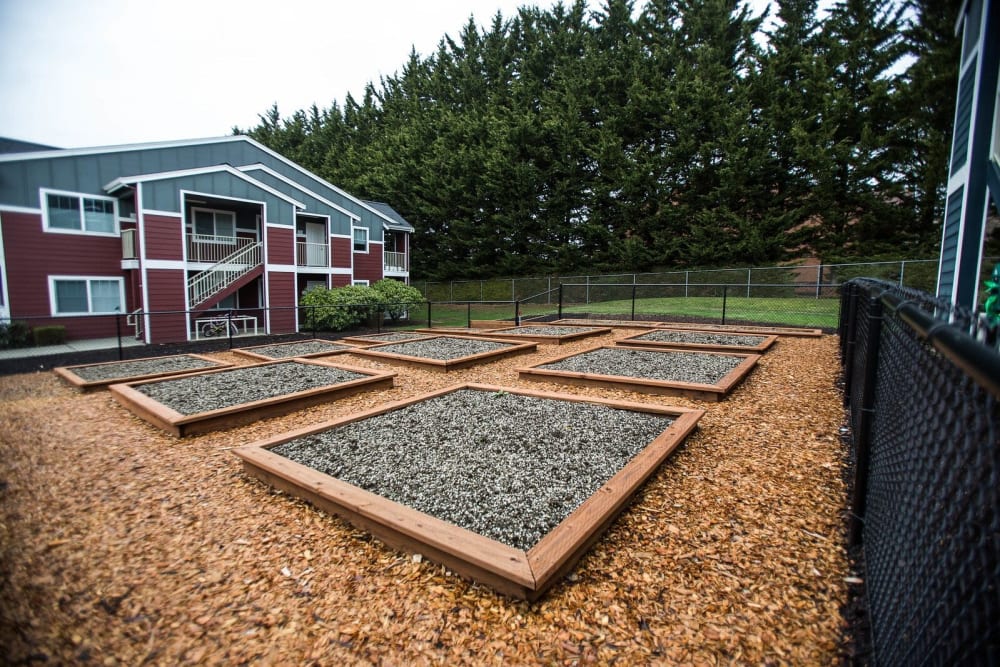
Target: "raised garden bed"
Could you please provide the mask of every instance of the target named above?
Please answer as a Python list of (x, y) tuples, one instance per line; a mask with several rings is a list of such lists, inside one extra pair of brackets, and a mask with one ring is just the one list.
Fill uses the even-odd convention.
[(418, 553), (459, 573), (517, 598), (536, 599), (572, 567), (625, 507), (638, 488), (695, 427), (704, 411), (479, 385), (460, 385), (255, 443), (235, 450), (247, 473), (341, 517), (397, 549)]
[(139, 359), (55, 367), (53, 372), (72, 385), (85, 391), (104, 388), (112, 384), (192, 373), (212, 369), (231, 367), (230, 363), (218, 361), (210, 357), (196, 354), (184, 354)]
[(761, 355), (754, 354), (672, 350), (651, 348), (604, 346), (547, 361), (528, 368), (519, 369), (519, 378), (575, 385), (614, 388), (645, 393), (668, 395), (680, 395), (700, 400), (719, 401), (735, 388), (755, 366)]
[(536, 343), (517, 343), (506, 340), (478, 337), (442, 336), (430, 336), (420, 340), (398, 343), (389, 343), (356, 350), (355, 354), (372, 358), (441, 371), (450, 371), (496, 360), (508, 356), (536, 351), (537, 347)]
[(662, 330), (658, 329), (626, 337), (617, 341), (616, 345), (694, 349), (722, 351), (763, 353), (777, 341), (778, 335), (758, 335), (723, 332), (687, 330)]
[(653, 321), (648, 321), (608, 319), (570, 318), (554, 320), (551, 324), (562, 326), (595, 326), (615, 328), (655, 328), (658, 323)]
[(423, 339), (429, 337), (429, 334), (416, 331), (398, 331), (375, 334), (351, 336), (340, 339), (345, 342), (368, 346), (383, 343), (403, 342)]
[(394, 372), (375, 371), (325, 363), (317, 360), (297, 359), (229, 368), (162, 380), (111, 385), (110, 389), (115, 399), (142, 419), (178, 437), (231, 427), (286, 413), (363, 391), (393, 386)]
[(304, 340), (240, 348), (234, 348), (232, 352), (252, 359), (268, 361), (281, 359), (300, 358), (312, 358), (342, 354), (355, 350), (356, 346), (320, 339)]
[(566, 343), (592, 336), (607, 334), (611, 332), (611, 327), (554, 326), (556, 325), (528, 325), (508, 328), (487, 330), (487, 335), (496, 338), (508, 338), (512, 340), (525, 340), (539, 343), (558, 344)]
[(717, 325), (698, 323), (658, 322), (654, 324), (657, 328), (686, 330), (715, 331), (731, 333), (738, 333), (791, 336), (810, 337), (822, 337), (822, 329), (773, 326), (735, 325)]

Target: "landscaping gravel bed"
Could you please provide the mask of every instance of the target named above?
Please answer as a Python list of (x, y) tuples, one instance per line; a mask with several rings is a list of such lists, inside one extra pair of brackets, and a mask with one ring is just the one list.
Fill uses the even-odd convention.
[(170, 373), (188, 370), (192, 371), (212, 368), (219, 365), (208, 360), (186, 355), (170, 356), (77, 367), (69, 369), (73, 374), (88, 382), (93, 382), (111, 379), (137, 377), (162, 373)]
[(537, 368), (613, 376), (618, 376), (715, 385), (743, 361), (744, 357), (692, 352), (656, 351), (638, 350), (623, 348), (600, 348), (578, 354), (558, 362), (542, 365)]
[(660, 342), (671, 342), (713, 345), (724, 345), (753, 347), (761, 344), (766, 340), (765, 336), (718, 333), (677, 330), (657, 330), (629, 339), (636, 341), (646, 340)]
[(578, 334), (596, 331), (597, 329), (593, 327), (551, 326), (522, 326), (513, 328), (495, 331), (496, 334), (511, 335), (522, 335), (531, 336), (544, 335), (556, 337)]
[(522, 550), (528, 550), (575, 509), (672, 423), (672, 418), (657, 414), (641, 413), (599, 405), (477, 390), (460, 390), (384, 414), (282, 444), (271, 451), (376, 494)]
[(507, 348), (515, 344), (491, 341), (450, 337), (439, 337), (428, 339), (375, 347), (373, 351), (390, 353), (408, 356), (447, 361)]
[(300, 356), (325, 352), (330, 352), (347, 349), (355, 349), (351, 346), (342, 344), (319, 341), (304, 341), (297, 343), (290, 343), (244, 348), (246, 351), (278, 359)]
[(188, 415), (201, 413), (325, 386), (329, 386), (367, 377), (361, 374), (326, 366), (294, 362), (281, 363), (230, 369), (216, 373), (177, 378), (143, 384), (136, 387), (138, 391), (171, 408), (182, 414)]
[(354, 339), (376, 342), (392, 342), (407, 341), (415, 339), (425, 338), (429, 335), (425, 333), (401, 332), (392, 332), (388, 333), (356, 336), (351, 337)]

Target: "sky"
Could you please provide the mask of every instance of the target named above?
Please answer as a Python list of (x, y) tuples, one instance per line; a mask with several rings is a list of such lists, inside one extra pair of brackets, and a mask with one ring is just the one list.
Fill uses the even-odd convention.
[[(344, 101), (348, 92), (360, 99), (366, 84), (401, 70), (413, 48), (423, 57), (432, 55), (444, 34), (456, 37), (472, 16), (479, 26), (488, 26), (498, 11), (508, 19), (524, 4), (550, 9), (557, 0), (275, 0), (265, 3), (258, 0), (0, 0), (0, 136), (64, 148), (74, 148), (226, 136), (236, 127), (251, 129), (275, 102), (284, 118), (315, 103), (321, 110)], [(587, 0), (590, 10), (604, 4), (599, 0)]]

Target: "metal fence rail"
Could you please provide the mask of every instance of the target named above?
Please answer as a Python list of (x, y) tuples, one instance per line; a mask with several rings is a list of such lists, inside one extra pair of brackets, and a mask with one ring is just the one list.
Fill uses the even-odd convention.
[(843, 287), (840, 325), (846, 400), (850, 412), (851, 454), (855, 464), (851, 539), (863, 547), (874, 665), (916, 665), (1000, 664), (1000, 354), (997, 350), (997, 330), (972, 313), (958, 311), (926, 294), (876, 280), (854, 280)]

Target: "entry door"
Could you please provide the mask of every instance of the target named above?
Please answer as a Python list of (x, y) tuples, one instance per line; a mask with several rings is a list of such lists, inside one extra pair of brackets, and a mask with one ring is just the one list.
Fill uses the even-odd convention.
[(305, 223), (306, 240), (307, 244), (306, 254), (307, 266), (329, 266), (326, 256), (326, 249), (328, 242), (326, 235), (326, 226), (321, 223)]

